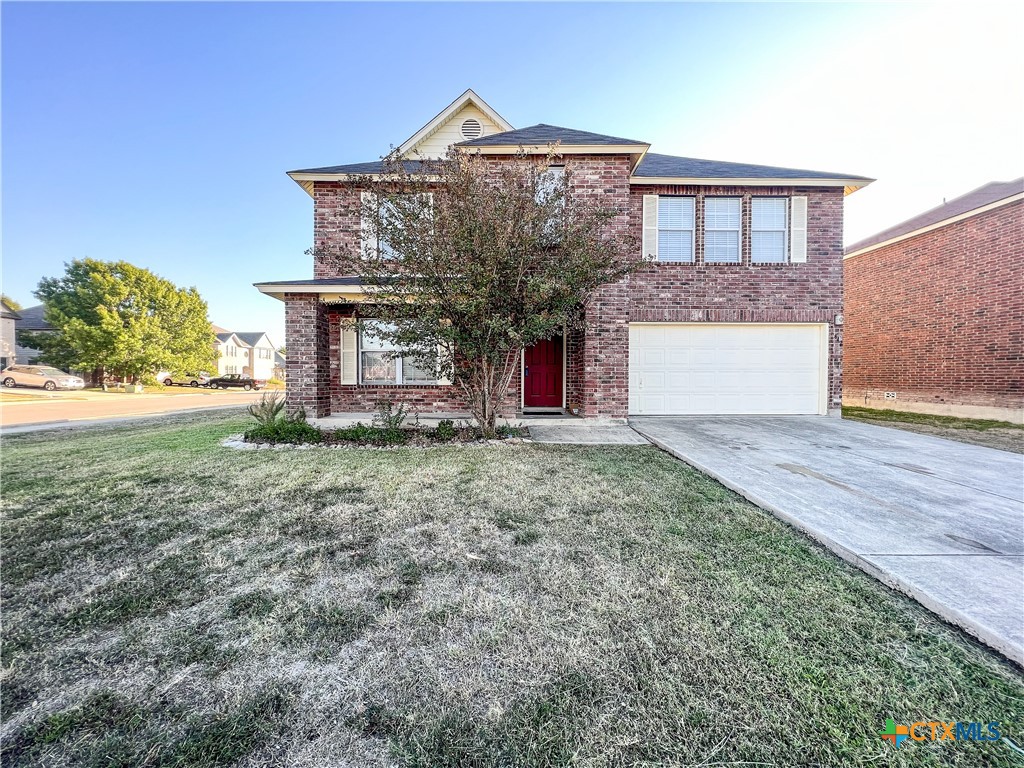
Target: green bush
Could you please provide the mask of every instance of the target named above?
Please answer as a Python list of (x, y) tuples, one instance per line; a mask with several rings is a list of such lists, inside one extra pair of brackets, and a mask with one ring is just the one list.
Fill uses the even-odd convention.
[(455, 439), (457, 437), (458, 433), (453, 421), (449, 419), (444, 419), (439, 421), (435, 430), (435, 435), (437, 439), (446, 441)]
[(323, 433), (317, 428), (309, 424), (305, 420), (289, 419), (279, 419), (270, 423), (259, 425), (245, 432), (244, 437), (247, 442), (260, 443), (290, 443), (294, 444), (317, 443), (323, 441)]
[(332, 434), (333, 440), (343, 442), (355, 442), (361, 444), (386, 445), (401, 444), (407, 442), (412, 432), (393, 427), (382, 427), (364, 424), (357, 422), (354, 426), (336, 429)]

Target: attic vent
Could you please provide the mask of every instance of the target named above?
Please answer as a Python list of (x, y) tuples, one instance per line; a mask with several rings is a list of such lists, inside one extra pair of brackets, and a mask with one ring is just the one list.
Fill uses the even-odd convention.
[(482, 126), (480, 122), (473, 118), (469, 118), (462, 123), (461, 130), (461, 135), (467, 140), (478, 138), (482, 135)]

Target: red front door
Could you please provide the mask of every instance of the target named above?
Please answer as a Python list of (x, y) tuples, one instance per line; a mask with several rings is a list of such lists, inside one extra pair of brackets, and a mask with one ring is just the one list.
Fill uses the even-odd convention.
[(563, 404), (563, 339), (559, 336), (548, 340), (544, 340), (524, 350), (524, 407), (550, 407), (561, 408)]

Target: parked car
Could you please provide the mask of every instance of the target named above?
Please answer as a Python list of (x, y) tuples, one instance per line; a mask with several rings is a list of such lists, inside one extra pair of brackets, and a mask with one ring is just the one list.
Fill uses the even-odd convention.
[(210, 376), (205, 372), (200, 372), (194, 375), (179, 375), (166, 371), (162, 371), (156, 374), (157, 381), (166, 386), (179, 385), (179, 386), (202, 387), (208, 386), (210, 382)]
[(82, 378), (72, 375), (53, 367), (37, 365), (13, 365), (5, 369), (0, 376), (3, 386), (10, 388), (19, 386), (43, 388), (48, 391), (53, 391), (58, 389), (77, 390), (84, 389), (85, 383)]
[(226, 389), (230, 387), (240, 387), (247, 391), (252, 390), (258, 391), (266, 386), (267, 381), (263, 379), (255, 379), (250, 376), (242, 374), (227, 374), (216, 378), (210, 379), (208, 386), (212, 388), (217, 388)]

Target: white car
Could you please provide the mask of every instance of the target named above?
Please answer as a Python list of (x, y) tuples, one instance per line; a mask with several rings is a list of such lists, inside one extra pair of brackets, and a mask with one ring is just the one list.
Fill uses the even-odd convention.
[(58, 389), (77, 390), (84, 389), (85, 384), (84, 380), (55, 368), (47, 366), (35, 365), (13, 365), (4, 370), (0, 375), (0, 379), (4, 387), (11, 388), (19, 386), (43, 388), (48, 391), (53, 391)]
[(209, 384), (210, 378), (206, 372), (200, 372), (195, 375), (177, 375), (167, 371), (161, 371), (156, 374), (157, 381), (165, 386), (170, 386), (175, 385), (197, 387), (204, 387)]

